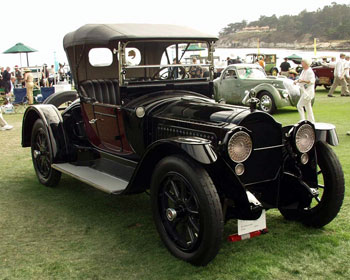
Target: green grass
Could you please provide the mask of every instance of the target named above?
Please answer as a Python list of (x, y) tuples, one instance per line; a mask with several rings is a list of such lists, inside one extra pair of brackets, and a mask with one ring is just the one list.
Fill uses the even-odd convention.
[[(63, 176), (60, 185), (56, 188), (47, 188), (39, 184), (35, 176), (30, 157), (30, 150), (21, 148), (20, 144), (22, 115), (4, 115), (9, 123), (16, 127), (11, 131), (0, 131), (0, 275), (0, 279), (350, 279), (349, 255), (350, 251), (349, 194), (347, 193), (341, 212), (334, 221), (322, 229), (312, 229), (283, 219), (279, 212), (274, 210), (267, 213), (268, 234), (253, 239), (235, 243), (227, 243), (226, 236), (237, 231), (233, 220), (225, 226), (225, 239), (218, 255), (207, 267), (195, 267), (173, 257), (162, 244), (155, 229), (151, 215), (149, 198), (146, 194), (124, 197), (112, 197), (96, 190), (67, 176)], [(350, 98), (326, 98), (326, 92), (322, 91), (317, 93), (314, 109), (316, 121), (335, 123), (341, 143), (335, 150), (341, 160), (347, 181), (349, 180), (350, 150), (350, 136), (345, 135), (350, 128)], [(294, 123), (298, 121), (298, 114), (295, 108), (285, 108), (274, 117), (284, 124)]]

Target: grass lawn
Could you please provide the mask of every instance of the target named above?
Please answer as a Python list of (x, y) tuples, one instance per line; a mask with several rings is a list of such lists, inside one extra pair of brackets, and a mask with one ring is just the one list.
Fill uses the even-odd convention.
[[(206, 267), (195, 267), (173, 257), (162, 244), (155, 229), (151, 214), (149, 197), (145, 194), (125, 197), (113, 197), (94, 189), (67, 176), (63, 176), (60, 185), (56, 188), (47, 188), (39, 184), (34, 173), (29, 149), (20, 148), (22, 114), (15, 115), (5, 115), (6, 120), (16, 127), (10, 131), (0, 131), (0, 258), (0, 279), (350, 279), (350, 225), (349, 221), (350, 209), (348, 191), (341, 211), (334, 221), (322, 229), (312, 229), (283, 219), (279, 212), (274, 210), (267, 213), (268, 234), (253, 239), (235, 243), (227, 243), (226, 236), (236, 231), (234, 220), (225, 225), (225, 235), (220, 254)], [(326, 98), (326, 92), (321, 90), (317, 94), (314, 110), (316, 120), (320, 122), (329, 122), (336, 125), (341, 144), (335, 150), (343, 166), (347, 183), (350, 179), (350, 136), (346, 136), (346, 131), (350, 129), (350, 98)], [(287, 108), (281, 111), (275, 116), (283, 125), (298, 122), (298, 114), (295, 108)]]

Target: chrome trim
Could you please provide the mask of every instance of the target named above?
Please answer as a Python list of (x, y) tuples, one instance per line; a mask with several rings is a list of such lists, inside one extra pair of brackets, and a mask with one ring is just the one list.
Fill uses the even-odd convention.
[(265, 150), (269, 149), (280, 148), (285, 146), (282, 144), (280, 145), (271, 146), (267, 147), (258, 148), (252, 149), (255, 151)]

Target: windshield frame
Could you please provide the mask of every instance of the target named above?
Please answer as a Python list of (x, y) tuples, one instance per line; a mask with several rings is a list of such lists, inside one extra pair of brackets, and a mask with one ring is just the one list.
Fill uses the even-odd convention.
[[(161, 69), (165, 67), (173, 67), (175, 68), (197, 66), (209, 68), (209, 74), (208, 81), (213, 81), (214, 77), (214, 41), (209, 41), (197, 40), (193, 40), (151, 40), (129, 41), (124, 42), (120, 41), (118, 43), (118, 49), (114, 51), (118, 54), (118, 60), (119, 76), (118, 74), (119, 82), (119, 86), (127, 85), (128, 81), (126, 78), (126, 74), (128, 69), (138, 69), (157, 68)], [(167, 60), (168, 64), (160, 64), (162, 63), (156, 64), (128, 65), (126, 59), (126, 49), (129, 44), (133, 44), (136, 43), (154, 43), (155, 47), (161, 43), (165, 43), (169, 45), (164, 49), (163, 53), (165, 53)], [(206, 48), (208, 53), (207, 59), (207, 63), (203, 64), (171, 64), (168, 52), (167, 51), (167, 47), (174, 45), (176, 46), (176, 57), (177, 61), (181, 61), (187, 51), (188, 47), (192, 44), (199, 44), (197, 43), (206, 44)], [(184, 44), (188, 44), (185, 49), (180, 49), (179, 46)], [(156, 80), (150, 80), (148, 81), (144, 81), (149, 83), (156, 82), (160, 82)], [(191, 79), (185, 79), (181, 81), (191, 82)], [(170, 80), (170, 79), (166, 82), (174, 82), (177, 80)], [(142, 55), (147, 56), (147, 51)]]

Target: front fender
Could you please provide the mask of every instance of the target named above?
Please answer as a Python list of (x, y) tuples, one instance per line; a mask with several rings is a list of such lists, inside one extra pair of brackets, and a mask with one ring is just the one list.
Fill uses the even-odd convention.
[(53, 153), (53, 162), (58, 162), (65, 159), (68, 154), (68, 148), (66, 135), (63, 126), (63, 121), (62, 117), (57, 108), (53, 105), (48, 105), (41, 104), (39, 105), (33, 105), (28, 107), (24, 114), (23, 118), (22, 127), (22, 147), (31, 147), (31, 141), (32, 129), (34, 124), (37, 119), (41, 119), (44, 123), (45, 127), (50, 139), (50, 143)]
[(161, 139), (151, 144), (143, 155), (137, 166), (131, 179), (128, 187), (124, 192), (125, 194), (138, 193), (145, 191), (149, 187), (154, 167), (159, 161), (165, 157), (177, 154), (184, 154), (188, 156), (203, 165), (210, 165), (216, 162), (218, 158), (217, 155), (213, 149), (210, 141), (201, 138), (191, 137), (172, 137), (174, 138)]
[(204, 139), (196, 137), (175, 137), (173, 138), (162, 139), (153, 143), (147, 150), (144, 156), (148, 156), (146, 155), (157, 149), (158, 146), (163, 145), (170, 145), (174, 148), (180, 149), (180, 150), (188, 155), (193, 159), (203, 164), (211, 164), (217, 161), (217, 155), (213, 149), (209, 140)]

